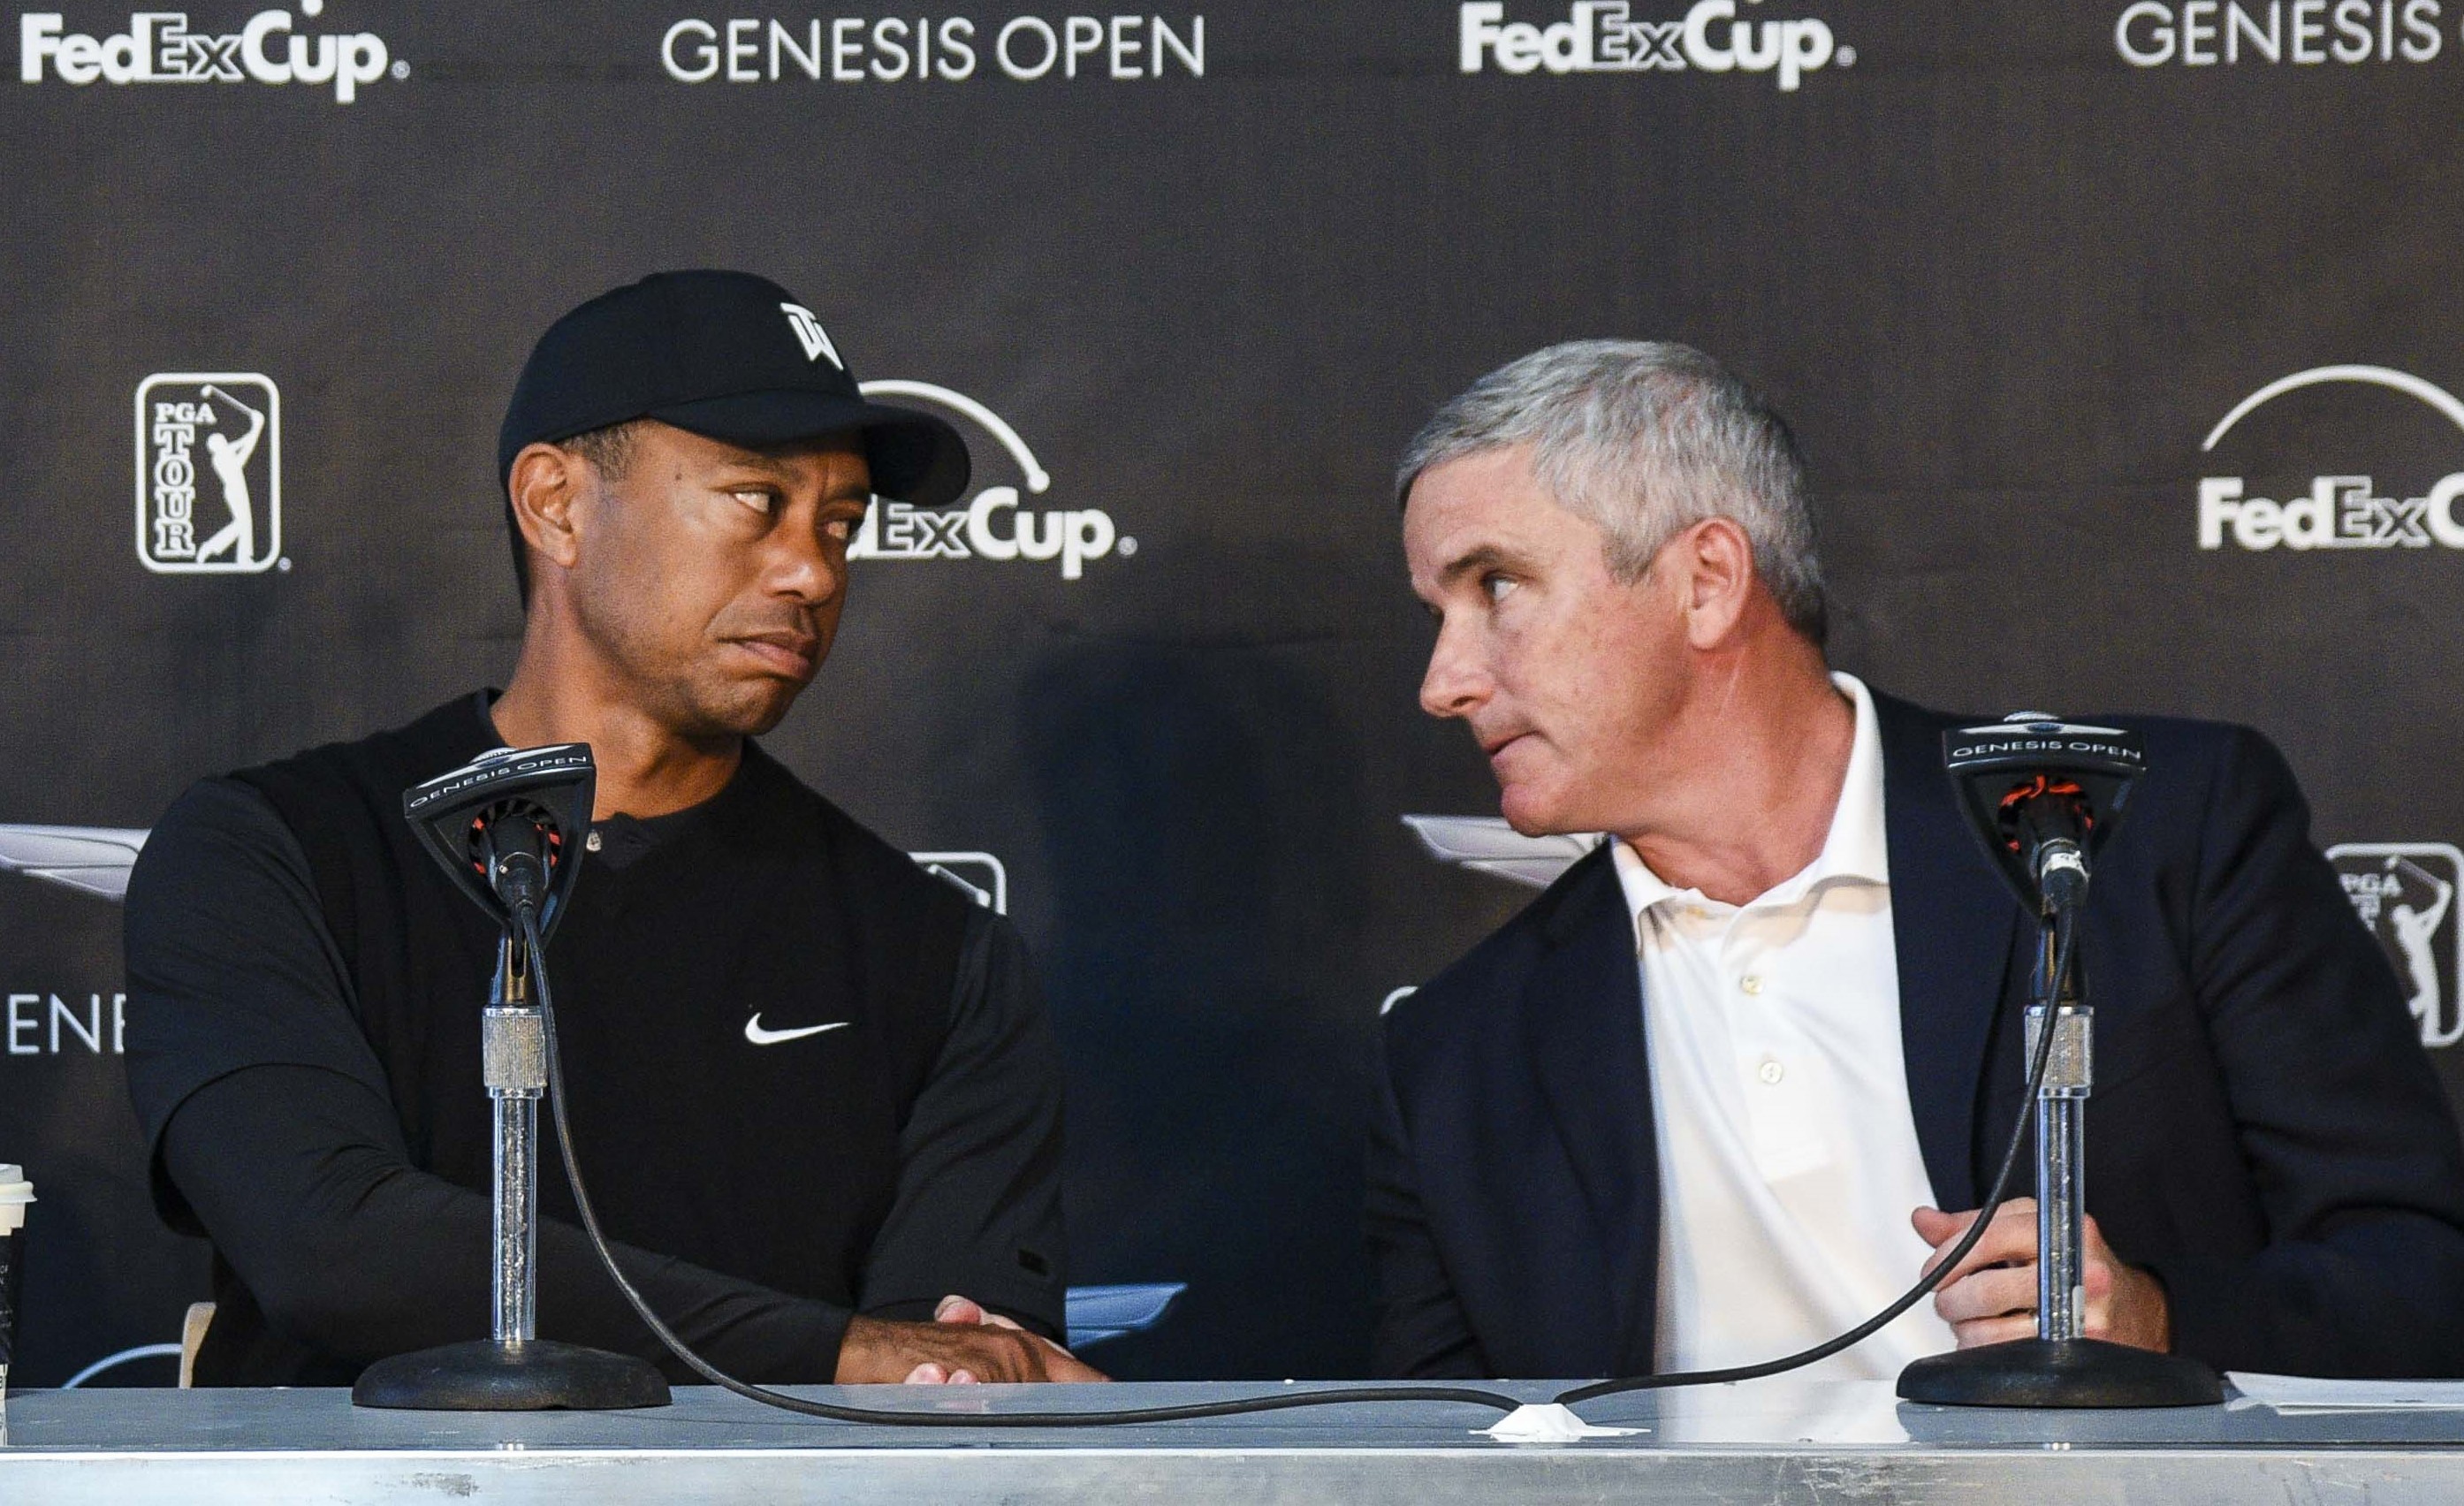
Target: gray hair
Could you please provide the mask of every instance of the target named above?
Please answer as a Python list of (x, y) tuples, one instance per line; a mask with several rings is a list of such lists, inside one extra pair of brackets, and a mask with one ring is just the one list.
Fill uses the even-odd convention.
[(1396, 481), (1399, 504), (1425, 471), (1477, 453), (1527, 443), (1533, 447), (1533, 474), (1558, 502), (1604, 530), (1608, 566), (1624, 580), (1639, 578), (1669, 539), (1706, 518), (1727, 517), (1748, 535), (1756, 571), (1791, 625), (1819, 646), (1826, 633), (1825, 593), (1807, 498), (1804, 459), (1780, 414), (1713, 359), (1684, 344), (1663, 342), (1579, 341), (1549, 346), (1495, 369), (1441, 408), (1406, 448)]

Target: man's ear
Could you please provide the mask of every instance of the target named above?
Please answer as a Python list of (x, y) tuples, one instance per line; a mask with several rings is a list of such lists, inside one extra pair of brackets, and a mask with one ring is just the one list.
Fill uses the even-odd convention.
[(1691, 525), (1671, 542), (1662, 555), (1663, 565), (1678, 571), (1689, 644), (1700, 651), (1719, 648), (1730, 638), (1745, 618), (1756, 583), (1751, 543), (1741, 526), (1727, 517), (1713, 517)]
[(533, 443), (518, 453), (508, 476), (508, 493), (515, 518), (531, 550), (565, 569), (573, 566), (579, 555), (576, 504), (589, 490), (593, 477), (587, 461), (570, 452), (547, 443)]

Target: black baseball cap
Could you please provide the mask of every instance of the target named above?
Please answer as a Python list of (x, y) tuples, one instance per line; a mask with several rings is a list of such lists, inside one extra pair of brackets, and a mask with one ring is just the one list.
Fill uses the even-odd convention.
[(595, 298), (561, 317), (537, 343), (518, 378), (499, 434), (500, 480), (523, 448), (645, 417), (725, 442), (759, 449), (850, 430), (862, 434), (875, 494), (927, 508), (949, 505), (962, 496), (972, 468), (964, 442), (951, 425), (934, 414), (869, 402), (817, 316), (781, 285), (750, 274), (715, 269), (659, 273)]

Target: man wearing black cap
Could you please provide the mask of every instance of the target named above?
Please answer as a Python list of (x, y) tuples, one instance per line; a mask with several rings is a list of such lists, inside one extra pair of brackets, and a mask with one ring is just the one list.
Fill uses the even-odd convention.
[[(725, 1371), (765, 1382), (1100, 1379), (1057, 1347), (1063, 1297), (1058, 1068), (1018, 936), (807, 789), (749, 740), (777, 725), (827, 654), (846, 595), (847, 546), (873, 494), (938, 507), (963, 491), (968, 456), (955, 432), (933, 416), (867, 403), (819, 319), (778, 285), (738, 273), (652, 276), (572, 310), (541, 338), (517, 386), (498, 449), (527, 629), (506, 691), (463, 696), (403, 728), (196, 785), (156, 828), (128, 891), (128, 1071), (165, 1216), (213, 1239), (216, 1310), (195, 1367), (201, 1384), (340, 1384), (376, 1359), (487, 1331), (491, 1141), (477, 1031), (495, 950), (491, 921), (455, 893), (401, 819), (401, 791), (497, 744), (590, 743), (599, 780), (583, 875), (547, 958), (559, 993), (577, 1152), (627, 1273), (684, 1339)], [(539, 1334), (671, 1362), (595, 1264), (554, 1156), (541, 1178)]]

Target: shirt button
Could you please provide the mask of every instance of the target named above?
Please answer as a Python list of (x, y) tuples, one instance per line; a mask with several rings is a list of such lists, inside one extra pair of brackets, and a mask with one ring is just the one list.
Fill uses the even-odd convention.
[(1763, 980), (1757, 975), (1749, 974), (1740, 979), (1740, 987), (1747, 995), (1759, 995), (1763, 988)]
[(1775, 1060), (1766, 1059), (1760, 1066), (1757, 1073), (1758, 1079), (1765, 1085), (1776, 1086), (1783, 1080), (1785, 1074), (1784, 1066)]
[(587, 833), (584, 844), (586, 851), (596, 853), (602, 851), (604, 843), (601, 833), (597, 830), (593, 830)]

